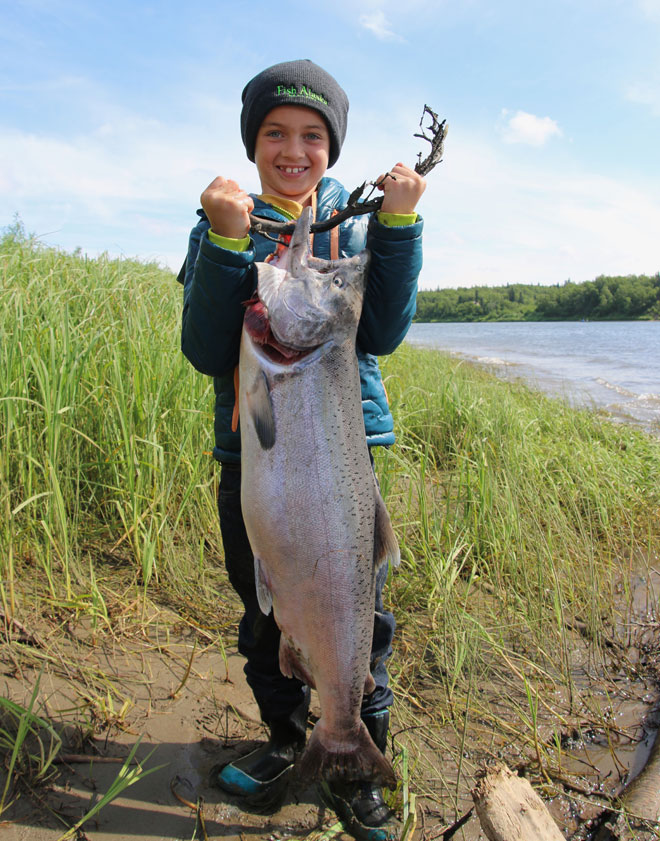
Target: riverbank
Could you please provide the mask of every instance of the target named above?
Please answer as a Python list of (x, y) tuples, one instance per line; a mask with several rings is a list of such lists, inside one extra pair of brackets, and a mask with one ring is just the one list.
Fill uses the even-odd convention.
[[(180, 289), (171, 273), (133, 261), (85, 260), (11, 237), (2, 242), (0, 405), (0, 493), (6, 514), (0, 534), (0, 583), (4, 712), (0, 725), (0, 749), (9, 772), (1, 816), (11, 837), (54, 841), (90, 803), (85, 786), (107, 790), (119, 769), (98, 757), (125, 756), (141, 734), (149, 745), (159, 744), (169, 768), (128, 789), (134, 801), (103, 813), (85, 828), (90, 841), (110, 836), (120, 818), (124, 837), (159, 838), (175, 812), (192, 837), (198, 817), (181, 800), (205, 799), (210, 837), (269, 837), (275, 832), (301, 837), (333, 820), (309, 791), (303, 808), (254, 823), (206, 785), (206, 765), (260, 736), (239, 667), (224, 672), (225, 654), (235, 650), (238, 606), (224, 574), (215, 500), (216, 478), (212, 457), (212, 382), (193, 371), (179, 352)], [(613, 745), (620, 736), (618, 705), (624, 697), (653, 693), (653, 652), (636, 637), (655, 620), (626, 599), (643, 569), (657, 564), (660, 443), (631, 426), (619, 425), (447, 356), (405, 346), (381, 362), (397, 426), (398, 445), (377, 455), (377, 474), (401, 544), (402, 562), (387, 590), (399, 627), (391, 669), (396, 696), (392, 734), (398, 774), (418, 796), (420, 825), (437, 832), (467, 810), (474, 773), (493, 754), (524, 770), (536, 785), (554, 787), (567, 825), (581, 812), (568, 786), (612, 788), (618, 781), (594, 766), (567, 773), (567, 753), (585, 755), (596, 744)], [(84, 774), (77, 764), (57, 765), (54, 759), (65, 752), (88, 756)], [(24, 746), (20, 743), (20, 721), (33, 727)], [(403, 808), (403, 785), (394, 795), (394, 806)], [(624, 772), (614, 747), (610, 766)], [(145, 770), (160, 762), (141, 753)]]
[(466, 360), (477, 362), (508, 381), (519, 379), (547, 394), (561, 397), (574, 406), (602, 410), (618, 421), (635, 424), (648, 431), (660, 435), (660, 376), (657, 361), (660, 357), (660, 322), (612, 322), (602, 323), (551, 322), (537, 323), (413, 324), (405, 341), (416, 346), (440, 349)]

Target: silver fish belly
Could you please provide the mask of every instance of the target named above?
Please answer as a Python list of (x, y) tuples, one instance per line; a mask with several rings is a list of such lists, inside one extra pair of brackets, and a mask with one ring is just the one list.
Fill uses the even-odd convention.
[(270, 346), (247, 314), (241, 341), (239, 403), (242, 446), (242, 510), (255, 561), (255, 580), (260, 605), (265, 614), (271, 610), (281, 631), (280, 668), (285, 676), (296, 676), (317, 690), (322, 713), (298, 766), (305, 779), (367, 779), (393, 785), (393, 768), (374, 744), (359, 716), (363, 694), (375, 688), (369, 667), (373, 630), (375, 575), (381, 563), (398, 563), (398, 546), (371, 467), (365, 435), (355, 343), (366, 272), (366, 255), (334, 262), (317, 260), (308, 255), (309, 212), (300, 219), (291, 243), (288, 270), (258, 264), (261, 318), (273, 335)]

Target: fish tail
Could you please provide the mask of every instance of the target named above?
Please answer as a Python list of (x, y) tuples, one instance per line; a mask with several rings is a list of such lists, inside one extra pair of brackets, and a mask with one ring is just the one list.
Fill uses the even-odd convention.
[(319, 726), (320, 720), (313, 730), (307, 746), (297, 765), (297, 776), (304, 781), (367, 781), (393, 788), (396, 784), (396, 779), (392, 765), (374, 743), (363, 722), (359, 721), (359, 728), (355, 736), (348, 740), (340, 742), (334, 739), (324, 738), (323, 728)]

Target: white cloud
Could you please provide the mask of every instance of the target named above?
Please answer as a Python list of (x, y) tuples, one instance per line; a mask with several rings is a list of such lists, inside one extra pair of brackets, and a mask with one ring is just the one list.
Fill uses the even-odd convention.
[(660, 22), (660, 0), (638, 0), (639, 6), (644, 15), (650, 19)]
[(631, 102), (648, 107), (654, 115), (660, 116), (660, 79), (655, 83), (651, 83), (647, 81), (629, 86), (626, 92), (626, 98)]
[(237, 113), (230, 122), (217, 102), (213, 119), (200, 120), (193, 138), (187, 126), (147, 119), (125, 110), (98, 107), (104, 118), (93, 130), (74, 134), (65, 138), (42, 132), (30, 132), (0, 126), (0, 228), (10, 223), (17, 212), (30, 232), (43, 237), (46, 242), (70, 250), (79, 246), (91, 254), (103, 251), (159, 259), (178, 269), (185, 251), (188, 233), (196, 221), (195, 211), (202, 191), (218, 173), (235, 178), (249, 189), (257, 187), (255, 167), (247, 161), (236, 127)]
[[(568, 171), (565, 159), (560, 170), (548, 155), (535, 162), (521, 162), (517, 148), (467, 134), (457, 120), (448, 136), (445, 160), (430, 176), (418, 209), (425, 219), (423, 287), (514, 283), (550, 283), (585, 280), (602, 273), (646, 273), (660, 270), (656, 241), (660, 223), (660, 183), (646, 172), (638, 184), (581, 170)], [(100, 96), (91, 120), (96, 128), (63, 138), (48, 134), (0, 128), (0, 227), (9, 223), (18, 210), (28, 230), (67, 250), (80, 246), (90, 254), (105, 251), (162, 260), (177, 271), (185, 253), (188, 232), (193, 225), (200, 192), (216, 174), (231, 176), (248, 189), (258, 189), (257, 171), (246, 159), (237, 129), (239, 109), (205, 98), (191, 107), (199, 117), (193, 137), (187, 122), (150, 120), (136, 113), (107, 106)], [(427, 144), (412, 136), (420, 117), (416, 104), (398, 101), (386, 115), (375, 106), (355, 112), (340, 163), (329, 172), (351, 190), (365, 178), (374, 178), (398, 160), (413, 164), (418, 151), (425, 153)]]
[(565, 160), (561, 169), (550, 161), (523, 165), (506, 147), (493, 147), (481, 139), (464, 135), (457, 126), (444, 163), (427, 178), (427, 190), (420, 203), (420, 211), (425, 218), (423, 288), (524, 283), (560, 283), (571, 277), (575, 282), (592, 279), (601, 274), (656, 273), (660, 268), (656, 237), (660, 226), (660, 185), (651, 179), (638, 183), (567, 167)]
[(180, 138), (174, 137), (161, 126), (122, 127), (121, 132), (104, 126), (97, 132), (65, 140), (59, 138), (13, 130), (0, 130), (0, 180), (4, 201), (40, 195), (45, 198), (57, 198), (62, 201), (76, 200), (92, 208), (111, 205), (117, 202), (177, 200), (188, 192), (190, 184), (205, 171), (213, 173), (212, 153), (191, 148)]
[(359, 20), (360, 24), (371, 32), (378, 38), (382, 40), (400, 40), (400, 37), (392, 29), (387, 17), (382, 9), (377, 9), (371, 12), (362, 14)]
[(563, 133), (556, 122), (549, 117), (541, 117), (519, 110), (510, 117), (508, 109), (503, 109), (501, 113), (504, 124), (500, 131), (504, 142), (512, 144), (524, 144), (538, 147), (542, 146), (553, 136), (561, 137)]

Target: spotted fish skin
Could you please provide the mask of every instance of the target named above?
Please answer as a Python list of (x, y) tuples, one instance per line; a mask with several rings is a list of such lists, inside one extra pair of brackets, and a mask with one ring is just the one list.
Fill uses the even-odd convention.
[(266, 342), (261, 311), (259, 332), (250, 330), (251, 319), (246, 317), (241, 342), (239, 377), (239, 401), (242, 447), (242, 509), (255, 560), (255, 581), (261, 610), (272, 613), (281, 631), (280, 668), (287, 677), (296, 676), (317, 690), (322, 713), (298, 766), (304, 779), (372, 780), (393, 786), (394, 770), (373, 742), (360, 718), (362, 696), (375, 688), (369, 668), (372, 639), (376, 573), (381, 564), (399, 561), (397, 542), (375, 480), (366, 443), (355, 341), (366, 281), (367, 252), (339, 261), (323, 261), (308, 255), (309, 211), (305, 211), (296, 226), (285, 267), (257, 263), (259, 307), (265, 308), (272, 339)]

